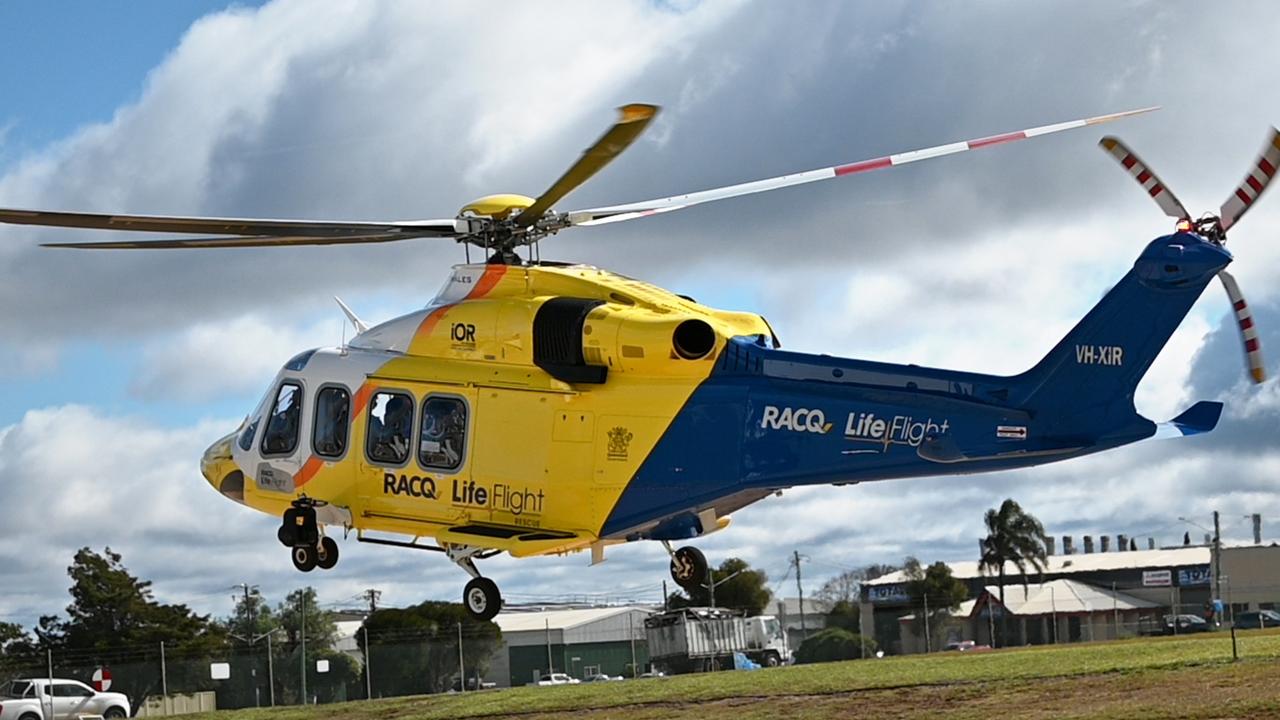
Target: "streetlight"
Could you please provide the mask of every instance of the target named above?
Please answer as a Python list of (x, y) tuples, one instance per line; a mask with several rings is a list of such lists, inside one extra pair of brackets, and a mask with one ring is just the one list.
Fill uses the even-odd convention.
[(1214, 527), (1212, 531), (1187, 518), (1179, 516), (1179, 520), (1213, 534), (1213, 543), (1211, 548), (1214, 583), (1214, 599), (1221, 603), (1222, 598), (1221, 587), (1222, 576), (1221, 565), (1221, 543), (1219, 514), (1216, 509), (1213, 513), (1213, 523)]
[[(265, 638), (267, 643), (268, 679), (270, 704), (273, 708), (275, 704), (274, 691), (274, 680), (271, 638), (275, 633), (279, 632), (282, 628), (275, 628), (264, 633), (249, 638), (228, 632), (228, 636), (246, 643), (252, 648), (256, 642)], [(259, 695), (260, 691), (255, 680), (255, 707), (260, 706)], [(256, 679), (256, 667), (251, 671)]]
[(725, 583), (745, 571), (745, 569), (741, 569), (725, 577), (718, 581), (714, 581), (712, 568), (708, 567), (707, 574), (707, 582), (703, 585), (709, 589), (709, 604), (711, 608), (715, 608), (715, 588)]

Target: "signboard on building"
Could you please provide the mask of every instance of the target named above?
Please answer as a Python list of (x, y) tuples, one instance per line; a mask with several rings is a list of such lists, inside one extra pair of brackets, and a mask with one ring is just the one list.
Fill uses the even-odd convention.
[(867, 586), (868, 596), (868, 601), (872, 603), (900, 603), (909, 601), (909, 596), (903, 583), (888, 585), (879, 585)]
[(1178, 585), (1182, 587), (1201, 586), (1209, 586), (1211, 578), (1210, 565), (1201, 565), (1178, 569)]
[(1142, 583), (1144, 587), (1167, 587), (1172, 586), (1172, 571), (1167, 570), (1149, 570), (1143, 572), (1143, 581)]

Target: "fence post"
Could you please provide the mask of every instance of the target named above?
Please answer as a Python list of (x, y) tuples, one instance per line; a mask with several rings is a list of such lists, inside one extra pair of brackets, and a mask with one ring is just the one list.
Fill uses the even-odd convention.
[(362, 628), (364, 634), (366, 682), (366, 691), (368, 700), (372, 700), (371, 668), (370, 657), (370, 650), (367, 630), (367, 626)]
[(164, 641), (160, 641), (160, 662), (161, 668), (162, 694), (166, 699), (167, 703), (168, 692), (167, 685), (167, 673), (165, 651), (165, 645)]
[(458, 638), (458, 648), (459, 674), (460, 692), (466, 693), (465, 686), (466, 678), (465, 673), (465, 669), (463, 657), (463, 646), (462, 627), (461, 622), (457, 622)]

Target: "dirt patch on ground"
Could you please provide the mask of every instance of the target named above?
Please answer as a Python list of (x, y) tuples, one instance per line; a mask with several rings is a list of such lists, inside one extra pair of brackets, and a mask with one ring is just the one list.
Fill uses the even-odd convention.
[[(572, 717), (593, 720), (703, 720), (730, 718), (734, 720), (807, 720), (813, 718), (873, 717), (877, 720), (911, 720), (927, 718), (1028, 718), (1037, 719), (1084, 718), (1280, 718), (1280, 663), (1269, 661), (1063, 678), (985, 682), (844, 692), (822, 695), (792, 695), (736, 698), (705, 702), (660, 703), (574, 711)], [(547, 720), (567, 715), (554, 713), (511, 716), (531, 720)]]

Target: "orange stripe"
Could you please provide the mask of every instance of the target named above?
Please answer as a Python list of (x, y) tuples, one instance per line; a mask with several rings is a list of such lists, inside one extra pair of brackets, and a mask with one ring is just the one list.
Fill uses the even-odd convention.
[(352, 418), (357, 417), (362, 414), (369, 401), (374, 389), (371, 383), (365, 382), (357, 391), (354, 398)]
[(452, 305), (444, 305), (430, 312), (423, 320), (415, 333), (414, 338), (425, 335), (430, 333), (443, 316)]
[(310, 481), (318, 471), (323, 463), (321, 459), (312, 454), (306, 461), (295, 477), (295, 490), (301, 487)]
[(487, 266), (481, 277), (472, 290), (466, 297), (467, 300), (482, 298), (495, 287), (505, 274), (508, 266), (504, 265), (495, 264)]

